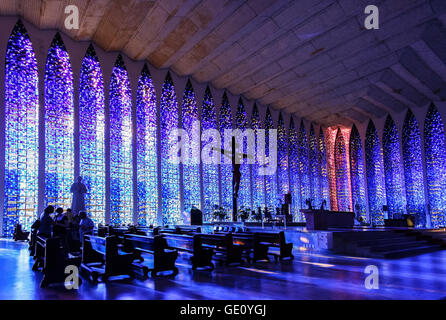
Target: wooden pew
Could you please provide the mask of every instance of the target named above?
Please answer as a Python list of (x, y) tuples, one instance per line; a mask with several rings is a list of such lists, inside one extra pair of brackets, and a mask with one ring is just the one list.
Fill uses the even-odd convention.
[(222, 261), (227, 265), (234, 263), (238, 263), (243, 264), (242, 253), (242, 246), (234, 245), (232, 235), (233, 234), (200, 234), (201, 243), (205, 247), (210, 247), (214, 249), (216, 259)]
[(265, 260), (270, 261), (268, 254), (269, 249), (269, 245), (262, 243), (262, 239), (258, 233), (233, 233), (232, 235), (234, 243), (241, 246), (245, 254), (247, 259), (250, 263), (258, 261)]
[(159, 231), (162, 235), (162, 233), (177, 234), (182, 234), (191, 235), (195, 233), (201, 233), (201, 227), (193, 226), (176, 226), (173, 228), (160, 228)]
[(136, 270), (143, 274), (146, 278), (150, 271), (152, 277), (156, 277), (158, 272), (167, 271), (173, 271), (173, 275), (178, 274), (178, 269), (175, 265), (175, 262), (178, 256), (177, 250), (173, 250), (168, 247), (165, 239), (161, 235), (151, 236), (147, 236), (131, 234), (124, 234), (124, 247), (127, 252), (132, 252), (134, 259), (139, 258), (142, 260), (141, 253), (147, 253), (153, 256), (153, 264), (150, 268), (144, 265), (135, 263), (133, 264)]
[[(43, 288), (53, 283), (63, 283), (68, 275), (65, 272), (65, 268), (70, 265), (80, 266), (81, 261), (80, 257), (70, 257), (67, 250), (64, 246), (64, 241), (60, 238), (56, 237), (52, 238), (48, 238), (37, 236), (36, 239), (36, 260), (32, 268), (34, 271), (41, 270), (44, 276), (39, 286)], [(79, 283), (82, 281), (79, 278)]]
[(242, 233), (246, 232), (245, 228), (240, 226), (215, 226), (213, 232), (215, 234), (234, 233)]
[(257, 233), (259, 238), (260, 243), (267, 245), (270, 247), (280, 248), (278, 253), (268, 253), (274, 256), (276, 263), (278, 259), (282, 260), (286, 258), (294, 259), (292, 252), (293, 247), (293, 243), (286, 243), (285, 234), (283, 230), (278, 233), (269, 233), (267, 232)]
[(214, 252), (213, 248), (207, 247), (203, 247), (201, 236), (200, 234), (191, 235), (175, 234), (163, 234), (164, 238), (167, 242), (168, 247), (174, 249), (192, 254), (191, 260), (192, 264), (192, 269), (195, 270), (198, 268), (210, 268), (210, 270), (214, 270), (214, 265), (212, 262), (212, 257)]
[(125, 275), (134, 276), (132, 264), (133, 262), (133, 254), (129, 253), (123, 253), (118, 246), (118, 240), (116, 236), (101, 237), (89, 235), (84, 235), (82, 257), (81, 270), (87, 273), (95, 283), (100, 276), (102, 281), (107, 281), (110, 276)]
[(214, 233), (219, 234), (231, 233), (234, 236), (241, 238), (238, 240), (242, 241), (243, 236), (247, 237), (251, 234), (253, 238), (256, 233), (256, 240), (259, 243), (254, 243), (254, 239), (245, 241), (244, 246), (252, 247), (253, 253), (255, 250), (253, 261), (263, 260), (264, 254), (264, 246), (279, 248), (279, 253), (267, 253), (274, 256), (276, 263), (278, 259), (282, 260), (288, 258), (292, 259), (295, 257), (292, 255), (293, 243), (286, 243), (284, 230), (277, 233), (271, 232), (255, 232), (255, 233), (246, 231), (242, 232), (232, 233), (231, 230), (240, 230), (235, 227), (226, 226), (220, 229), (218, 225), (214, 230)]

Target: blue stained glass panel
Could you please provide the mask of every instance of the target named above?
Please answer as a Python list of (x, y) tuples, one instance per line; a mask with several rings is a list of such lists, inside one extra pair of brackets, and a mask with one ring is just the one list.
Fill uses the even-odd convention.
[(190, 212), (191, 208), (194, 207), (201, 209), (200, 172), (199, 162), (200, 160), (195, 152), (196, 150), (200, 150), (200, 137), (195, 137), (193, 132), (195, 123), (199, 131), (198, 118), (198, 108), (196, 103), (195, 94), (191, 82), (188, 81), (183, 95), (182, 116), (183, 129), (188, 133), (190, 143), (186, 151), (189, 154), (187, 162), (182, 164), (183, 194), (184, 203), (183, 208), (186, 212)]
[(146, 64), (144, 65), (138, 83), (136, 105), (137, 156), (137, 221), (139, 225), (153, 225), (157, 224), (158, 202), (158, 186), (157, 127), (157, 106), (155, 88), (149, 71)]
[[(208, 164), (202, 163), (203, 179), (204, 215), (207, 221), (211, 221), (211, 216), (214, 206), (218, 205), (220, 204), (219, 197), (219, 181), (218, 164)], [(207, 87), (204, 96), (202, 106), (202, 130), (214, 129), (218, 129), (217, 124), (217, 119), (212, 95), (209, 87)], [(215, 156), (214, 155), (215, 150), (211, 150), (209, 157)], [(221, 157), (221, 153), (217, 154)], [(206, 141), (202, 143), (205, 145)]]
[(162, 187), (161, 191), (163, 223), (169, 225), (181, 223), (180, 204), (180, 195), (179, 182), (180, 177), (178, 164), (172, 163), (169, 159), (169, 152), (174, 146), (174, 142), (169, 140), (169, 135), (172, 129), (178, 129), (178, 108), (174, 85), (170, 73), (168, 73), (165, 80), (161, 94), (160, 109), (160, 135), (161, 153), (160, 157), (161, 171), (161, 183)]
[(74, 180), (74, 143), (73, 139), (74, 129), (73, 75), (69, 56), (61, 37), (58, 32), (53, 40), (48, 53), (45, 70), (45, 173), (45, 206), (49, 205), (60, 206), (66, 208), (71, 206), (71, 197), (70, 188)]
[(121, 55), (119, 54), (112, 72), (109, 91), (110, 97), (110, 187), (111, 209), (111, 224), (127, 224), (133, 222), (133, 173), (132, 138), (132, 104), (130, 84), (127, 71)]
[(88, 191), (85, 198), (86, 210), (95, 223), (105, 223), (105, 126), (104, 103), (104, 84), (100, 64), (94, 48), (90, 44), (82, 62), (80, 77), (79, 116), (80, 164), (80, 173)]
[(372, 225), (384, 225), (384, 215), (382, 211), (386, 196), (385, 189), (384, 174), (382, 154), (380, 143), (376, 128), (372, 120), (370, 120), (367, 128), (365, 149), (366, 153), (366, 170), (368, 191), (369, 203), (369, 211)]
[(352, 200), (353, 209), (357, 217), (360, 217), (363, 222), (368, 222), (367, 213), (367, 209), (365, 189), (364, 162), (363, 152), (361, 138), (358, 130), (354, 124), (351, 132), (349, 145), (350, 159), (351, 180)]
[(446, 199), (446, 144), (444, 126), (443, 120), (436, 107), (432, 104), (427, 113), (425, 121), (424, 133), (426, 168), (427, 179), (428, 183), (427, 187), (430, 206), (430, 210), (431, 226), (434, 228), (445, 227), (446, 225), (445, 217)]
[(5, 237), (12, 237), (16, 223), (21, 223), (23, 230), (29, 230), (37, 215), (38, 178), (38, 153), (39, 149), (38, 140), (38, 111), (39, 107), (38, 88), (38, 73), (37, 62), (32, 44), (28, 34), (20, 19), (13, 29), (7, 44), (5, 66), (5, 185), (3, 223), (3, 233)]
[[(221, 196), (222, 206), (228, 213), (232, 212), (233, 202), (232, 174), (232, 167), (231, 160), (226, 157), (222, 156), (222, 163), (220, 166), (221, 188)], [(222, 102), (220, 108), (219, 126), (221, 137), (222, 137), (221, 144), (222, 148), (224, 145), (224, 129), (232, 129), (232, 113), (226, 93), (224, 93), (222, 98)]]
[[(277, 174), (277, 170), (276, 173), (272, 175), (265, 175), (265, 186), (266, 200), (266, 204), (272, 211), (277, 206), (278, 202), (278, 193)], [(265, 121), (265, 152), (266, 157), (270, 157), (269, 142), (269, 134), (268, 130), (274, 129), (274, 125), (272, 115), (268, 107), (266, 112)]]
[(417, 227), (426, 227), (425, 199), (424, 196), (424, 183), (422, 157), (421, 144), (421, 139), (419, 127), (416, 118), (409, 108), (406, 116), (403, 127), (402, 141), (403, 153), (403, 158), (407, 205), (407, 213), (415, 215), (416, 222), (415, 223)]
[(389, 217), (392, 218), (402, 218), (402, 214), (406, 213), (406, 198), (403, 173), (399, 139), (398, 130), (393, 120), (389, 115), (386, 120), (383, 135), (383, 154), (385, 177), (386, 195)]
[[(260, 167), (257, 158), (256, 163), (252, 165), (252, 171), (253, 193), (253, 210), (257, 210), (257, 208), (265, 208), (265, 186), (264, 175), (260, 175), (258, 171)], [(262, 126), (259, 113), (258, 108), (256, 104), (254, 104), (251, 119), (251, 127), (256, 133), (255, 141), (256, 155), (257, 153), (258, 143), (257, 134), (258, 130), (262, 128)]]

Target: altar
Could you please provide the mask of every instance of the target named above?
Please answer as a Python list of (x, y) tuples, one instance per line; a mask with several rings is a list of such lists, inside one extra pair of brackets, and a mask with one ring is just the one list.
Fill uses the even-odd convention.
[(345, 212), (322, 210), (302, 209), (301, 211), (305, 216), (306, 226), (307, 230), (326, 230), (329, 228), (353, 228), (354, 224), (354, 220), (355, 214), (352, 212)]

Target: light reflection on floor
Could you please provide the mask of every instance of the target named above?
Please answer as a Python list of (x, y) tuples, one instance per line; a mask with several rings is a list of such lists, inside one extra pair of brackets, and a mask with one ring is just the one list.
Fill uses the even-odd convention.
[[(45, 289), (38, 288), (42, 275), (31, 270), (33, 260), (28, 255), (27, 244), (0, 240), (0, 299), (220, 299), (236, 300), (241, 299), (440, 299), (446, 297), (446, 250), (398, 260), (360, 259), (353, 257), (337, 256), (324, 252), (295, 252), (295, 261), (275, 262), (259, 262), (236, 267), (227, 267), (216, 264), (216, 269), (212, 272), (191, 270), (187, 256), (180, 256), (178, 263), (179, 273), (176, 277), (166, 276), (144, 281), (123, 278), (105, 283), (94, 285), (85, 280), (78, 290), (66, 290), (61, 284)], [(364, 283), (366, 276), (364, 270), (367, 265), (377, 265), (379, 272), (379, 290), (366, 290)]]

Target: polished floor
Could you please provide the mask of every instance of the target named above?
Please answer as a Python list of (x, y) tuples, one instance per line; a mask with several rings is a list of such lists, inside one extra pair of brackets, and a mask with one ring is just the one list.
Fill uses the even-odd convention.
[[(278, 264), (262, 262), (256, 264), (236, 267), (219, 267), (213, 272), (191, 270), (185, 256), (179, 259), (178, 264), (180, 272), (175, 278), (167, 276), (142, 281), (129, 279), (120, 279), (96, 285), (84, 281), (78, 290), (68, 290), (62, 285), (53, 285), (43, 290), (39, 286), (42, 274), (31, 270), (33, 260), (29, 257), (26, 243), (18, 243), (8, 240), (0, 240), (0, 299), (127, 299), (227, 299), (231, 300), (246, 299), (446, 299), (446, 250), (398, 260), (383, 260), (337, 256), (325, 253), (296, 252), (294, 261), (283, 262)], [(379, 272), (379, 289), (366, 289), (365, 282), (367, 275), (364, 271), (368, 265), (375, 265)]]

